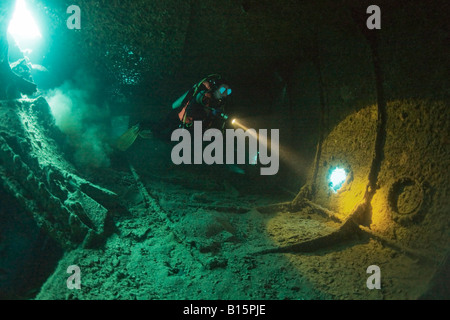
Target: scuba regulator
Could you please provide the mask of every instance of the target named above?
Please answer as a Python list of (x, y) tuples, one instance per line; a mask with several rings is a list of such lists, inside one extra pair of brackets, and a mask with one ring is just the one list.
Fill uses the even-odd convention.
[(191, 126), (187, 122), (187, 109), (190, 103), (194, 100), (206, 110), (209, 110), (211, 115), (216, 118), (224, 120), (223, 127), (228, 119), (228, 115), (224, 113), (223, 107), (224, 98), (231, 94), (231, 90), (223, 81), (221, 75), (217, 74), (211, 74), (206, 77), (193, 86), (190, 90), (173, 103), (172, 108), (175, 109), (181, 107), (184, 102), (187, 101), (180, 117), (182, 123), (179, 127)]

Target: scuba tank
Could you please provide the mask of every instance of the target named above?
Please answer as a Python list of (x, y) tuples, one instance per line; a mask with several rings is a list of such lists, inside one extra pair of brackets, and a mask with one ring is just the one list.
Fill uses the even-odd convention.
[(205, 109), (209, 109), (215, 117), (220, 118), (225, 121), (228, 120), (228, 114), (227, 116), (221, 108), (217, 108), (209, 106), (206, 106), (202, 100), (206, 94), (211, 94), (211, 92), (217, 88), (217, 83), (222, 77), (218, 74), (211, 74), (204, 78), (196, 84), (189, 90), (177, 99), (172, 105), (172, 110), (179, 108), (182, 110), (177, 114), (181, 122), (180, 127), (183, 127), (192, 125), (191, 120), (188, 119), (187, 115), (189, 106), (191, 102), (195, 100), (198, 104), (202, 105)]
[(221, 79), (221, 76), (218, 74), (211, 74), (206, 77), (196, 84), (194, 85), (192, 89), (187, 91), (175, 101), (172, 105), (172, 109), (176, 109), (176, 108), (180, 107), (184, 99), (186, 98), (190, 91), (193, 91), (192, 96), (196, 97), (197, 94), (199, 89), (203, 83), (207, 81), (211, 83), (211, 86), (213, 86), (216, 80)]
[(176, 109), (176, 108), (180, 107), (184, 99), (185, 99), (189, 92), (189, 89), (187, 92), (180, 97), (174, 102), (173, 101), (172, 108), (172, 109)]

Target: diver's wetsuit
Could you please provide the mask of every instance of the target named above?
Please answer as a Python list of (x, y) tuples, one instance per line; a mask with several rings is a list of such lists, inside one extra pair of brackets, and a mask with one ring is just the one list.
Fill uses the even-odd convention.
[[(141, 129), (143, 130), (150, 129), (155, 137), (165, 141), (170, 141), (172, 132), (179, 128), (185, 128), (190, 131), (192, 130), (194, 121), (202, 121), (202, 127), (204, 131), (212, 127), (219, 118), (215, 116), (215, 112), (208, 109), (209, 108), (213, 108), (218, 111), (220, 110), (220, 103), (211, 97), (207, 92), (206, 88), (202, 85), (195, 98), (193, 95), (195, 91), (193, 87), (186, 96), (179, 107), (172, 109), (165, 119), (156, 123), (147, 121), (141, 123)], [(201, 100), (203, 104), (199, 103), (198, 100)]]

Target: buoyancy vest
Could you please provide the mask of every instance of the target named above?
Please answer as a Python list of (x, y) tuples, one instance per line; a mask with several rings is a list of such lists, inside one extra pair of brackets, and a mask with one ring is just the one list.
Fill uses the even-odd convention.
[(179, 118), (183, 125), (188, 126), (192, 125), (194, 120), (192, 116), (189, 115), (189, 107), (193, 103), (197, 102), (199, 104), (204, 106), (209, 107), (212, 96), (211, 91), (211, 85), (209, 81), (205, 80), (199, 85), (196, 85), (189, 91), (184, 95), (184, 98), (181, 104), (182, 108), (178, 114), (178, 118)]

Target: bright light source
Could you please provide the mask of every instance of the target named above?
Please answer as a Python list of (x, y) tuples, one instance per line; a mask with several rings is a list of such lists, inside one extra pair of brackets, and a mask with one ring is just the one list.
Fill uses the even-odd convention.
[(337, 190), (341, 188), (344, 182), (346, 181), (347, 175), (346, 171), (344, 169), (337, 167), (332, 172), (329, 179), (331, 188), (335, 191), (333, 192), (337, 192)]
[(8, 31), (14, 38), (21, 48), (27, 41), (34, 40), (42, 37), (39, 28), (36, 23), (30, 12), (26, 6), (25, 0), (17, 0), (15, 10), (11, 21), (9, 26)]
[(237, 119), (233, 119), (231, 123), (231, 124), (235, 124), (236, 120)]

